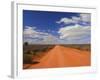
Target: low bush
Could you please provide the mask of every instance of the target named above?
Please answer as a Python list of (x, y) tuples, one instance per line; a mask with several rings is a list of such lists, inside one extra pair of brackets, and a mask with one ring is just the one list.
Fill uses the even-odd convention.
[(32, 63), (33, 57), (33, 55), (31, 54), (23, 54), (23, 62), (24, 64), (28, 64)]

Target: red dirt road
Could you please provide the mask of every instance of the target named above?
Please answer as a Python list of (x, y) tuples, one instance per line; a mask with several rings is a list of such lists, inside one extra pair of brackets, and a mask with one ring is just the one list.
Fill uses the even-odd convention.
[(72, 48), (68, 48), (63, 46), (58, 46), (60, 45), (56, 46), (47, 53), (46, 54), (40, 61), (40, 63), (31, 65), (28, 69), (41, 68), (50, 68), (65, 67), (71, 67), (86, 66), (90, 66), (91, 64), (90, 65), (91, 61), (91, 55), (89, 51), (84, 51)]

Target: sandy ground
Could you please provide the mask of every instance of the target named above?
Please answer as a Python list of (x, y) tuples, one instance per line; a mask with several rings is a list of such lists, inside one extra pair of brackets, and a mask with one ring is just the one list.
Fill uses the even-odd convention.
[(63, 46), (57, 45), (59, 46), (56, 46), (48, 52), (46, 54), (39, 62), (41, 63), (35, 64), (30, 64), (32, 65), (28, 66), (28, 69), (41, 68), (49, 68), (64, 67), (71, 67), (86, 66), (90, 66), (91, 64), (90, 65), (91, 61), (91, 58), (90, 60), (91, 56), (91, 55), (89, 51), (84, 51), (72, 48), (68, 48)]

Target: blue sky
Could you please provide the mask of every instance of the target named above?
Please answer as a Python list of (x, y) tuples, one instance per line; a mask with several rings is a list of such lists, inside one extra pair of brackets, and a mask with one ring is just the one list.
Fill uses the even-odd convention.
[(90, 43), (90, 39), (91, 35), (90, 33), (91, 21), (91, 15), (88, 13), (82, 13), (66, 12), (59, 12), (43, 11), (35, 11), (27, 10), (23, 10), (23, 26), (24, 36), (23, 34), (24, 38), (24, 42), (26, 42), (26, 41), (30, 43), (37, 43), (42, 44), (40, 43), (53, 44), (75, 44), (79, 43), (81, 44)]

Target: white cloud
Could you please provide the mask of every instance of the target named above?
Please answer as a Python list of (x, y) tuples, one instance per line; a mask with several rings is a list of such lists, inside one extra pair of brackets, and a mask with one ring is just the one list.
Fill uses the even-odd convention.
[(24, 29), (23, 38), (24, 36), (24, 42), (29, 42), (31, 44), (74, 44), (78, 43), (76, 44), (81, 43), (81, 44), (84, 43), (90, 43), (90, 28), (92, 27), (88, 26), (75, 25), (73, 26), (66, 26), (59, 29), (58, 34), (61, 36), (57, 37), (49, 33), (47, 33), (44, 31), (42, 32), (41, 30), (37, 30), (36, 27), (29, 27), (29, 26)]
[(76, 24), (80, 22), (80, 21), (84, 23), (86, 22), (90, 22), (91, 20), (91, 15), (87, 13), (82, 13), (78, 16), (80, 17), (74, 16), (70, 17), (72, 18), (64, 17), (62, 18), (58, 21), (55, 22), (59, 24), (61, 23), (68, 24), (72, 23)]
[[(88, 37), (90, 40), (90, 29), (91, 27), (90, 26), (86, 26), (84, 27), (80, 25), (75, 25), (73, 26), (66, 26), (62, 28), (60, 28), (58, 32), (60, 35), (60, 39), (64, 39), (65, 41), (69, 40), (71, 43), (71, 41), (74, 42), (74, 41), (78, 43), (79, 40), (81, 42), (82, 40), (82, 43), (85, 39), (85, 42)], [(77, 39), (78, 41), (76, 41)], [(87, 40), (87, 42), (88, 42), (88, 41)]]
[(81, 13), (80, 16), (82, 21), (85, 22), (90, 22), (91, 20), (91, 15), (86, 13)]
[(37, 36), (38, 32), (34, 30), (36, 29), (33, 27), (31, 27), (27, 26), (24, 30), (24, 36), (27, 37), (32, 37), (33, 35)]
[(48, 33), (39, 31), (38, 29), (37, 31), (35, 27), (29, 27), (29, 26), (25, 29), (24, 30), (24, 42), (27, 42), (37, 44), (37, 43), (40, 44), (49, 44), (56, 43), (58, 39), (54, 36)]
[(57, 23), (62, 23), (63, 21), (64, 24), (75, 23), (74, 20), (73, 20), (69, 18), (61, 18), (61, 20), (56, 22)]
[(80, 21), (80, 17), (72, 16), (72, 19), (74, 23), (78, 23)]

